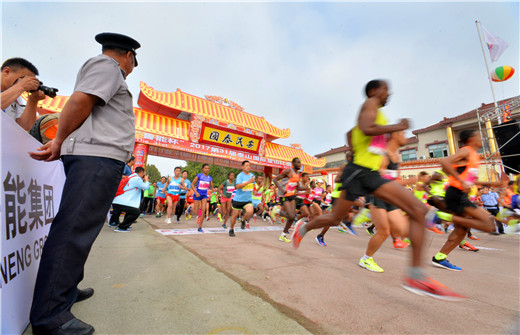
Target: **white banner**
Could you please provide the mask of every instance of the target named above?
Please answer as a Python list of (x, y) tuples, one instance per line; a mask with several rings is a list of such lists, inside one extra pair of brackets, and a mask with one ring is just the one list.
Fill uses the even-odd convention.
[(28, 152), (36, 150), (41, 144), (29, 135), (4, 113), (0, 111), (0, 175), (2, 187), (0, 205), (1, 228), (0, 233), (0, 266), (1, 270), (0, 307), (0, 329), (2, 334), (21, 334), (29, 323), (29, 316), (35, 281), (43, 245), (47, 236), (51, 223), (58, 210), (65, 179), (64, 169), (61, 160), (49, 163), (36, 161), (29, 157)]
[[(163, 235), (177, 235), (175, 236), (183, 235), (204, 234), (197, 231), (197, 228), (188, 228), (186, 229), (156, 229), (156, 233), (157, 232)], [(240, 229), (240, 225), (238, 225), (238, 229), (234, 229), (235, 233), (252, 232), (280, 231), (284, 228), (280, 226), (267, 226), (253, 227), (244, 230)], [(229, 231), (228, 229), (220, 228), (202, 228), (205, 234), (206, 233), (212, 234), (217, 233), (228, 233)]]

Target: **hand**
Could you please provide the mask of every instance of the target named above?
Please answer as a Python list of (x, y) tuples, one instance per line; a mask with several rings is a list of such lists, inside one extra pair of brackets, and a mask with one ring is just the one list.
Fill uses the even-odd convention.
[(15, 86), (19, 87), (25, 91), (29, 92), (30, 91), (35, 91), (38, 89), (39, 85), (39, 80), (35, 77), (29, 76), (26, 76), (19, 78), (16, 83)]
[(251, 177), (251, 179), (247, 182), (250, 183), (254, 183), (255, 181), (255, 177)]
[(405, 118), (404, 119), (400, 119), (397, 125), (400, 127), (400, 130), (405, 130), (409, 128), (409, 120)]
[(29, 95), (28, 100), (30, 102), (36, 102), (45, 99), (45, 94), (40, 90), (33, 92)]
[(145, 183), (146, 182), (149, 182), (149, 175), (145, 175), (143, 179)]
[(43, 160), (48, 162), (56, 160), (60, 158), (61, 147), (61, 143), (60, 143), (55, 140), (50, 141), (44, 145), (38, 148), (37, 149), (38, 152), (29, 152), (30, 157), (36, 160)]
[(471, 185), (466, 182), (462, 182), (461, 185), (463, 189), (461, 190), (465, 193), (469, 193), (471, 190)]
[(196, 196), (200, 198), (200, 194), (196, 191), (194, 192)]

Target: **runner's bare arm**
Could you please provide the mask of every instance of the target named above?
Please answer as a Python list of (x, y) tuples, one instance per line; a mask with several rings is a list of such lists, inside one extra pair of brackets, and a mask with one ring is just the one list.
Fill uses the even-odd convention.
[(289, 170), (284, 170), (283, 172), (276, 176), (273, 180), (273, 182), (278, 189), (282, 188), (279, 186), (278, 181), (285, 177), (289, 176), (288, 175)]
[(395, 124), (387, 125), (379, 125), (375, 124), (377, 113), (378, 108), (380, 107), (375, 99), (369, 98), (365, 103), (362, 108), (359, 115), (358, 122), (358, 126), (361, 131), (367, 136), (374, 136), (381, 135), (397, 131), (404, 130), (408, 129), (409, 124), (407, 119), (401, 119), (399, 123)]
[(172, 177), (171, 176), (167, 179), (169, 180), (165, 183), (165, 185), (162, 190), (163, 193), (167, 192), (166, 191), (167, 186), (168, 186), (171, 181)]

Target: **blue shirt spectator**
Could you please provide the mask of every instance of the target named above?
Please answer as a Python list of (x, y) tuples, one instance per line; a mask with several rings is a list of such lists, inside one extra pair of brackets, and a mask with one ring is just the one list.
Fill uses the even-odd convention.
[(144, 182), (142, 178), (138, 174), (134, 173), (129, 177), (128, 182), (123, 189), (124, 193), (114, 198), (113, 204), (117, 204), (136, 208), (140, 207), (141, 196), (142, 192), (140, 191), (148, 189), (150, 185), (149, 181)]
[(492, 191), (490, 191), (487, 193), (481, 194), (480, 198), (484, 206), (484, 207), (489, 208), (498, 208), (498, 203), (499, 195), (496, 193)]

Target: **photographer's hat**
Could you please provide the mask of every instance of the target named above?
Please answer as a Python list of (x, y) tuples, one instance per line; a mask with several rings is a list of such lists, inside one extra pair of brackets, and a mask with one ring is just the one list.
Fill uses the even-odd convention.
[(121, 48), (119, 49), (127, 50), (133, 53), (136, 67), (139, 65), (136, 58), (136, 52), (135, 50), (141, 47), (140, 43), (128, 36), (116, 33), (111, 33), (105, 32), (99, 34), (95, 36), (95, 40), (99, 43), (104, 47)]

